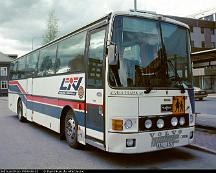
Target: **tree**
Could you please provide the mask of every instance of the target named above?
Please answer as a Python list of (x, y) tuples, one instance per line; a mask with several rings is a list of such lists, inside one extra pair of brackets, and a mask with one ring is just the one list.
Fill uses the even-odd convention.
[(47, 22), (47, 30), (43, 37), (43, 44), (45, 44), (55, 39), (56, 38), (57, 38), (59, 32), (58, 27), (58, 20), (56, 16), (55, 15), (55, 10), (51, 10), (49, 13), (48, 19)]

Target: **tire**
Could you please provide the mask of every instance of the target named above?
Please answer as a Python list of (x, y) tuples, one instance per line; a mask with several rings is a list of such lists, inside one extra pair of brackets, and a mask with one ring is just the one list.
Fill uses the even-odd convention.
[(20, 122), (25, 122), (26, 120), (24, 116), (23, 115), (23, 109), (22, 102), (23, 101), (19, 100), (17, 106), (17, 112), (18, 118)]
[(73, 114), (72, 110), (68, 111), (66, 116), (65, 119), (65, 130), (64, 128), (66, 140), (69, 146), (73, 148), (78, 148), (80, 147), (80, 143), (78, 143), (77, 138), (77, 133), (78, 125), (74, 115)]

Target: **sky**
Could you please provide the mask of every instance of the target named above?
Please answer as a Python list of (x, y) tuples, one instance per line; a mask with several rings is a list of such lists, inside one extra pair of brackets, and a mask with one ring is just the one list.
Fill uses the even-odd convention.
[[(113, 11), (127, 11), (134, 8), (134, 0), (0, 0), (0, 52), (7, 54), (18, 54), (19, 57), (32, 50), (32, 42), (35, 49), (40, 46), (42, 41), (42, 37), (46, 31), (47, 25), (48, 15), (51, 10), (55, 10), (55, 14), (58, 19), (59, 33), (59, 37), (93, 21)], [(216, 8), (216, 0), (137, 0), (137, 9), (142, 10), (153, 11), (160, 14), (179, 16), (185, 17), (202, 11), (208, 9)]]

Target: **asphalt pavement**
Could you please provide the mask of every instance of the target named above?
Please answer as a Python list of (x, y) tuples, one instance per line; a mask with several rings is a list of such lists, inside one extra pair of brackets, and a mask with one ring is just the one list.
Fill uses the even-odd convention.
[[(209, 94), (207, 98), (206, 97), (204, 101), (197, 101), (196, 104), (196, 125), (200, 127), (214, 129), (216, 130), (216, 98), (216, 94)], [(208, 103), (206, 104), (202, 104), (200, 103), (205, 102), (208, 101)], [(211, 106), (211, 108), (208, 107)]]
[(202, 101), (196, 101), (195, 109), (197, 114), (196, 114), (195, 133), (195, 138), (192, 145), (197, 148), (199, 148), (216, 154), (216, 106), (216, 94), (209, 94), (207, 98), (206, 98)]
[[(87, 145), (80, 150), (70, 148), (65, 141), (60, 141), (58, 134), (37, 124), (28, 122), (24, 123), (19, 122), (16, 114), (8, 110), (7, 102), (7, 98), (0, 97), (0, 169), (216, 169), (216, 155), (212, 153), (201, 150), (195, 148), (181, 147), (165, 150), (140, 154), (133, 154), (129, 155), (108, 153)], [(204, 136), (212, 139), (211, 137), (204, 135)]]

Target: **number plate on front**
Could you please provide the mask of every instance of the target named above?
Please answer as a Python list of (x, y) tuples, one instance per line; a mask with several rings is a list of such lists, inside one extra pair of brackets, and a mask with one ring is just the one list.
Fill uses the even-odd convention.
[(152, 137), (151, 147), (156, 147), (158, 149), (173, 147), (175, 143), (178, 143), (179, 141), (179, 134), (175, 134), (175, 135), (164, 136), (156, 137)]

